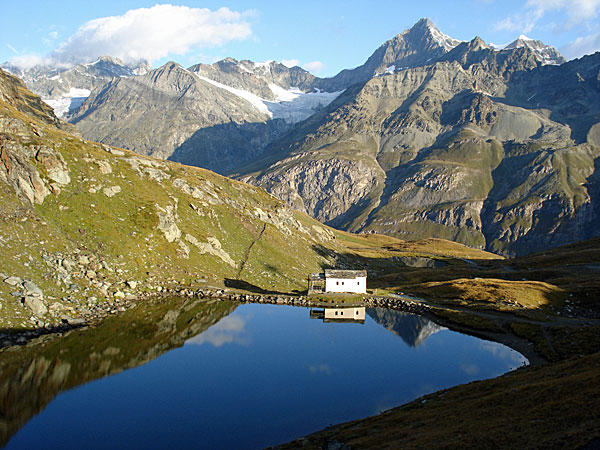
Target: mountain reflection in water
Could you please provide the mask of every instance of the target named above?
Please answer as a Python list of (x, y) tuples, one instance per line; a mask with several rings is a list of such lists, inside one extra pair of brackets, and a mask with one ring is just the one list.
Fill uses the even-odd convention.
[[(152, 448), (260, 448), (285, 442), (336, 423), (368, 416), (437, 390), (478, 379), (494, 377), (521, 365), (525, 358), (505, 346), (447, 330), (417, 316), (382, 309), (346, 308), (315, 309), (265, 304), (239, 304), (225, 301), (175, 298), (138, 306), (93, 328), (75, 330), (63, 337), (0, 353), (0, 436), (7, 449), (16, 448)], [(427, 344), (414, 348), (428, 336)]]
[(426, 318), (418, 315), (391, 309), (377, 307), (367, 309), (367, 314), (375, 321), (394, 334), (400, 336), (402, 340), (412, 347), (417, 347), (429, 337), (445, 328)]
[(174, 298), (153, 302), (148, 301), (120, 315), (110, 317), (95, 327), (73, 330), (61, 338), (46, 340), (43, 336), (39, 344), (13, 348), (0, 354), (0, 446), (5, 445), (13, 434), (21, 428), (29, 419), (42, 411), (59, 393), (96, 379), (112, 375), (146, 363), (172, 349), (180, 346), (191, 337), (199, 334), (235, 310), (237, 303), (215, 300)]

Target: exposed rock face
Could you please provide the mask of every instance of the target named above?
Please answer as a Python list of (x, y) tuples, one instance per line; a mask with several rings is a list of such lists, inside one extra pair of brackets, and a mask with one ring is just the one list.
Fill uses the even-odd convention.
[(143, 154), (222, 171), (236, 166), (260, 153), (265, 144), (288, 128), (282, 120), (270, 120), (269, 115), (255, 108), (252, 104), (240, 97), (210, 84), (175, 63), (169, 63), (142, 76), (116, 79), (100, 89), (95, 90), (81, 108), (70, 118), (87, 138), (107, 144), (121, 146)]
[(538, 40), (534, 40), (522, 35), (517, 39), (506, 46), (504, 49), (509, 49), (521, 47), (527, 47), (534, 51), (542, 61), (545, 64), (561, 64), (567, 61), (554, 47), (546, 45), (542, 42)]
[(300, 67), (289, 68), (282, 64), (274, 61), (259, 63), (246, 60), (238, 61), (232, 58), (227, 58), (210, 65), (200, 64), (191, 66), (188, 70), (227, 86), (253, 93), (261, 98), (274, 101), (278, 98), (270, 85), (275, 85), (280, 88), (284, 89), (297, 88), (302, 91), (311, 91), (316, 77)]
[(174, 205), (168, 205), (163, 208), (159, 204), (154, 205), (156, 206), (159, 222), (157, 228), (164, 233), (165, 239), (169, 242), (173, 242), (181, 237), (182, 233), (177, 224), (177, 201), (175, 201)]
[(385, 175), (383, 171), (358, 161), (339, 159), (330, 160), (282, 161), (282, 168), (268, 173), (258, 178), (256, 182), (297, 209), (306, 212), (321, 221), (333, 225), (343, 223), (346, 216), (363, 203), (368, 202), (371, 195), (383, 182)]
[[(59, 186), (64, 186), (70, 183), (69, 171), (60, 152), (54, 150), (48, 147), (32, 145), (27, 148), (29, 154), (23, 152), (23, 147), (9, 136), (0, 134), (0, 180), (11, 185), (19, 197), (26, 199), (30, 204), (41, 204), (51, 192), (58, 194), (60, 190)], [(45, 171), (45, 176), (41, 175), (39, 169)], [(0, 133), (3, 128), (0, 124)], [(28, 128), (23, 124), (23, 129)]]
[(344, 89), (354, 84), (368, 80), (376, 75), (384, 74), (388, 70), (392, 72), (397, 69), (411, 68), (425, 65), (437, 59), (459, 44), (460, 42), (445, 35), (438, 30), (429, 19), (421, 19), (410, 29), (398, 35), (386, 42), (374, 52), (364, 64), (354, 69), (344, 70), (334, 77), (320, 80), (315, 83), (316, 87), (332, 90)]
[(219, 257), (222, 261), (234, 268), (238, 266), (228, 253), (223, 250), (221, 242), (217, 239), (213, 237), (209, 237), (206, 243), (201, 242), (196, 238), (192, 235), (186, 233), (185, 239), (189, 242), (197, 247), (201, 254), (207, 253)]
[[(17, 195), (31, 204), (41, 204), (51, 192), (59, 193), (59, 186), (69, 185), (70, 179), (68, 168), (60, 152), (48, 146), (36, 144), (36, 140), (44, 134), (33, 122), (20, 118), (0, 115), (0, 180), (12, 186)], [(25, 114), (30, 114), (45, 123), (58, 126), (66, 125), (57, 119), (50, 108), (37, 97), (31, 94), (20, 80), (0, 70), (0, 99), (7, 104)], [(69, 125), (63, 128), (69, 129)]]
[[(496, 52), (477, 37), (471, 42), (459, 44), (439, 58), (435, 64), (392, 72), (348, 89), (327, 108), (299, 125), (268, 148), (261, 167), (255, 164), (242, 178), (262, 186), (279, 197), (329, 223), (354, 231), (374, 231), (394, 234), (406, 240), (431, 236), (441, 237), (506, 254), (520, 254), (598, 236), (598, 160), (600, 152), (596, 142), (600, 109), (600, 53), (558, 66), (543, 65), (538, 55), (526, 45)], [(370, 195), (353, 195), (352, 185), (363, 186), (367, 178), (372, 179)], [(342, 165), (362, 167), (355, 171), (331, 172), (337, 161)], [(336, 185), (345, 186), (346, 196), (326, 187)], [(315, 189), (307, 189), (299, 180), (312, 179)], [(348, 196), (352, 197), (352, 208), (348, 208)]]

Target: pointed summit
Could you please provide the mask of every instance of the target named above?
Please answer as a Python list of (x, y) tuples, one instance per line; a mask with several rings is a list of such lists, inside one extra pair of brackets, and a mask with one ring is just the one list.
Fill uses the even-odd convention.
[(322, 84), (316, 87), (327, 90), (342, 90), (353, 84), (370, 79), (374, 76), (392, 73), (396, 70), (411, 68), (432, 64), (438, 59), (457, 46), (462, 42), (443, 34), (428, 18), (423, 18), (409, 29), (387, 41), (376, 50), (363, 65), (351, 70), (344, 70), (334, 77), (324, 80)]
[(545, 65), (549, 64), (558, 65), (566, 62), (566, 60), (555, 47), (544, 44), (542, 41), (532, 39), (524, 35), (520, 35), (519, 38), (504, 47), (504, 49), (512, 49), (526, 47), (533, 51), (537, 58)]
[(454, 39), (443, 33), (436, 27), (432, 21), (427, 18), (422, 18), (409, 30), (405, 33), (411, 32), (418, 33), (423, 33), (429, 36), (432, 41), (436, 43), (442, 47), (447, 51), (449, 51), (458, 45), (461, 41)]

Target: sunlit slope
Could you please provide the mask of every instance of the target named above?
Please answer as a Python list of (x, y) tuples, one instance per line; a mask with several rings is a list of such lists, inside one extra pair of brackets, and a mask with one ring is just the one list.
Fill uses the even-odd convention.
[[(163, 161), (83, 140), (58, 128), (71, 126), (59, 121), (45, 104), (27, 90), (18, 79), (0, 72), (0, 181), (0, 253), (2, 280), (12, 277), (21, 278), (11, 283), (0, 282), (3, 326), (10, 329), (28, 327), (38, 319), (55, 321), (65, 316), (77, 316), (92, 304), (117, 297), (179, 285), (237, 287), (283, 292), (306, 290), (306, 275), (326, 267), (365, 267), (375, 275), (399, 264), (392, 259), (399, 253), (389, 244), (401, 242), (391, 238), (357, 236), (333, 230), (302, 213), (292, 211), (286, 204), (259, 188), (228, 179), (206, 170)], [(43, 291), (42, 304), (34, 315), (20, 301), (27, 293), (21, 283), (30, 279)], [(419, 252), (452, 258), (452, 253), (441, 248)]]

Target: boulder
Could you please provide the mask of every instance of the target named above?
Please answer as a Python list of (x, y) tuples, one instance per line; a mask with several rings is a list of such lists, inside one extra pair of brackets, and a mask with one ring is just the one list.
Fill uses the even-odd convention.
[(42, 316), (47, 313), (48, 309), (39, 296), (25, 296), (23, 300), (24, 305), (28, 308), (37, 316)]
[(117, 194), (121, 192), (121, 187), (117, 185), (114, 186), (106, 188), (103, 189), (103, 193), (108, 197), (112, 197)]
[(12, 276), (5, 279), (4, 282), (12, 286), (20, 285), (22, 282), (22, 281), (19, 277), (13, 276)]
[(43, 297), (43, 292), (36, 284), (31, 281), (27, 280), (23, 281), (24, 294), (27, 296)]

